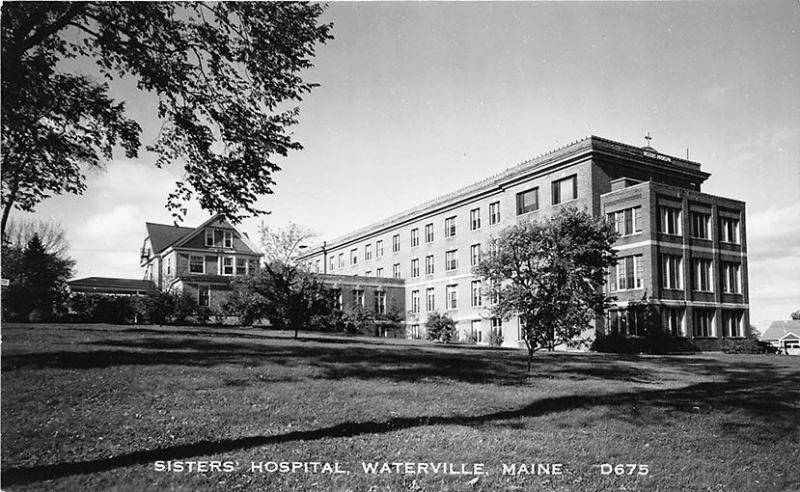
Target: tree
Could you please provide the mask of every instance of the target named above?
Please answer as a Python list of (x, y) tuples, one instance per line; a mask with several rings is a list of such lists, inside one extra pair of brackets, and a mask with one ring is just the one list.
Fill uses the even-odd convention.
[(474, 269), (474, 273), (484, 279), (489, 297), (494, 301), (490, 309), (493, 316), (507, 319), (514, 314), (518, 315), (528, 353), (528, 371), (535, 351), (544, 348), (551, 351), (559, 344), (570, 343), (598, 317), (602, 314), (609, 301), (600, 288), (605, 281), (606, 269), (616, 263), (613, 246), (617, 236), (610, 224), (575, 208), (564, 208), (554, 215), (539, 221), (523, 221), (502, 231), (492, 249)]
[[(299, 72), (311, 67), (316, 45), (330, 40), (332, 25), (317, 23), (324, 8), (317, 4), (276, 2), (7, 2), (2, 5), (2, 178), (3, 234), (11, 208), (30, 211), (43, 199), (55, 194), (84, 192), (83, 167), (101, 167), (118, 145), (131, 158), (138, 154), (141, 125), (125, 115), (125, 106), (111, 97), (108, 84), (99, 79), (133, 78), (139, 89), (158, 98), (159, 135), (146, 149), (156, 153), (158, 167), (180, 160), (186, 172), (168, 197), (167, 207), (178, 222), (186, 215), (186, 202), (195, 197), (203, 209), (220, 213), (234, 223), (244, 216), (264, 213), (253, 205), (259, 195), (272, 193), (273, 173), (280, 169), (274, 158), (302, 148), (286, 129), (297, 122), (299, 108), (290, 106), (317, 85), (303, 80)], [(66, 71), (86, 60), (95, 60), (97, 73), (70, 73)]]
[(228, 305), (230, 312), (248, 320), (267, 318), (271, 325), (277, 329), (294, 331), (294, 338), (298, 338), (299, 329), (309, 328), (315, 318), (333, 313), (336, 309), (336, 301), (334, 291), (328, 288), (313, 275), (303, 268), (296, 265), (274, 261), (265, 265), (258, 273), (235, 281), (234, 290)]
[(72, 260), (61, 258), (54, 254), (48, 253), (38, 236), (34, 235), (22, 251), (10, 246), (3, 247), (2, 276), (11, 280), (2, 301), (4, 318), (8, 317), (32, 321), (49, 320), (63, 313), (61, 311), (67, 300), (66, 281), (71, 275), (74, 264)]
[(64, 229), (57, 221), (31, 220), (19, 220), (21, 221), (10, 220), (7, 226), (7, 231), (5, 238), (10, 246), (22, 250), (28, 243), (34, 235), (38, 236), (47, 253), (52, 254), (64, 259), (68, 259), (69, 245)]
[(428, 340), (440, 341), (444, 343), (449, 343), (456, 335), (455, 321), (445, 313), (433, 312), (428, 315), (428, 318), (425, 324), (426, 330), (426, 336)]
[(800, 310), (797, 310), (790, 314), (792, 320), (800, 320)]
[(290, 222), (283, 228), (271, 228), (262, 221), (259, 227), (261, 247), (265, 254), (265, 259), (267, 263), (278, 262), (284, 264), (289, 264), (294, 262), (297, 256), (303, 248), (307, 246), (305, 243), (317, 236), (314, 232), (296, 223)]

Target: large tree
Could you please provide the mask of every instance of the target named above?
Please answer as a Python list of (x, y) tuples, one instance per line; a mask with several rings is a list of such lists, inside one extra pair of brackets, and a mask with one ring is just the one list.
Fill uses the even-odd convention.
[[(2, 229), (4, 233), (11, 208), (30, 212), (44, 197), (65, 193), (82, 193), (85, 188), (84, 168), (102, 166), (120, 145), (127, 157), (135, 157), (139, 149), (140, 124), (126, 116), (124, 104), (113, 99), (105, 79), (133, 77), (139, 89), (157, 97), (158, 136), (146, 149), (156, 153), (156, 166), (180, 161), (185, 172), (167, 199), (167, 205), (178, 222), (186, 214), (186, 202), (195, 198), (205, 210), (222, 213), (234, 223), (246, 215), (263, 213), (254, 206), (259, 195), (272, 193), (273, 173), (280, 170), (274, 159), (302, 147), (287, 130), (297, 121), (298, 109), (292, 105), (316, 85), (300, 78), (300, 72), (311, 66), (316, 44), (330, 40), (331, 25), (317, 22), (323, 8), (318, 4), (273, 2), (4, 2), (2, 6)], [(97, 74), (75, 72), (88, 60), (96, 62)]]
[(610, 223), (574, 208), (564, 208), (556, 214), (538, 221), (522, 221), (503, 230), (490, 250), (473, 271), (485, 280), (486, 292), (491, 301), (491, 314), (503, 318), (518, 315), (528, 352), (528, 371), (535, 351), (542, 349), (553, 350), (556, 345), (573, 342), (601, 314), (608, 301), (601, 288), (605, 281), (606, 269), (616, 262), (613, 244), (617, 237)]
[(308, 247), (308, 243), (316, 237), (315, 233), (309, 229), (296, 223), (290, 222), (284, 227), (270, 227), (262, 221), (259, 229), (261, 246), (267, 263), (278, 262), (286, 264), (294, 263), (302, 250)]

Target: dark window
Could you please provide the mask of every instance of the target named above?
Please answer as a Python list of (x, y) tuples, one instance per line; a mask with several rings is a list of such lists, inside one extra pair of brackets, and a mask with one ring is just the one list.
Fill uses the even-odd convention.
[(524, 214), (533, 211), (538, 210), (538, 188), (533, 188), (533, 189), (518, 193), (516, 196), (517, 212), (518, 215)]
[(575, 175), (556, 181), (552, 182), (552, 204), (557, 204), (572, 200), (577, 198), (577, 178)]

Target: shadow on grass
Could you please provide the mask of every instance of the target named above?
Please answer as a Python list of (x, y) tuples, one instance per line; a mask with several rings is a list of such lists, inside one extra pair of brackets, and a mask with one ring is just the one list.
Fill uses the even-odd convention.
[[(630, 414), (629, 408), (648, 409), (648, 414), (663, 415), (676, 412), (689, 414), (741, 411), (746, 418), (756, 418), (772, 432), (770, 439), (797, 439), (796, 430), (800, 424), (800, 412), (798, 408), (800, 372), (777, 372), (773, 369), (763, 368), (764, 372), (751, 371), (742, 375), (737, 374), (721, 382), (700, 383), (677, 389), (626, 392), (596, 395), (574, 395), (537, 400), (522, 408), (477, 415), (400, 417), (378, 422), (347, 422), (324, 428), (273, 435), (202, 441), (150, 450), (137, 451), (110, 458), (36, 466), (8, 468), (2, 471), (2, 481), (6, 486), (42, 481), (73, 475), (103, 472), (119, 468), (150, 463), (159, 460), (176, 460), (219, 454), (288, 442), (350, 437), (362, 435), (375, 435), (419, 427), (442, 425), (482, 426), (489, 424), (515, 428), (520, 427), (520, 419), (579, 409), (607, 408), (619, 410), (621, 414)], [(723, 433), (739, 434), (748, 424), (733, 424), (721, 422), (718, 426)]]

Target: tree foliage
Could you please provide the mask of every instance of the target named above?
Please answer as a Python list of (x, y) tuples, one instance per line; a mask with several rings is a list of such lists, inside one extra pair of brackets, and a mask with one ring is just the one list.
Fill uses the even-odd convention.
[(256, 274), (235, 281), (234, 290), (228, 302), (228, 311), (245, 320), (267, 319), (273, 327), (283, 330), (292, 330), (296, 339), (299, 329), (309, 329), (317, 317), (329, 315), (336, 310), (336, 300), (334, 291), (326, 287), (318, 278), (299, 266), (275, 261), (267, 264)]
[(429, 314), (425, 324), (426, 330), (426, 337), (428, 340), (439, 341), (445, 343), (451, 342), (456, 337), (456, 330), (455, 321), (446, 313), (433, 312)]
[(3, 248), (2, 277), (9, 279), (9, 286), (4, 290), (2, 307), (4, 319), (16, 319), (26, 321), (48, 321), (59, 317), (64, 314), (67, 299), (66, 282), (71, 275), (74, 262), (68, 258), (63, 258), (48, 252), (37, 235), (33, 235), (23, 250), (5, 244)]
[(2, 177), (3, 233), (11, 207), (30, 212), (40, 200), (54, 194), (84, 192), (83, 167), (100, 167), (120, 145), (128, 157), (137, 156), (141, 126), (125, 114), (125, 105), (113, 99), (107, 83), (89, 73), (72, 73), (67, 70), (89, 60), (96, 62), (97, 74), (104, 79), (134, 78), (139, 89), (157, 96), (161, 128), (155, 142), (146, 148), (158, 154), (156, 166), (181, 161), (185, 172), (166, 202), (177, 221), (185, 216), (187, 200), (195, 198), (204, 209), (223, 214), (234, 223), (246, 215), (263, 213), (254, 204), (259, 195), (272, 193), (273, 173), (280, 169), (274, 158), (302, 148), (286, 129), (297, 122), (298, 108), (291, 106), (316, 85), (300, 78), (300, 72), (311, 67), (316, 45), (330, 39), (331, 25), (317, 23), (323, 8), (318, 4), (275, 2), (5, 2), (2, 7)]
[(528, 362), (529, 370), (534, 352), (540, 349), (554, 350), (555, 346), (564, 343), (573, 343), (582, 331), (590, 327), (593, 320), (602, 313), (608, 302), (601, 288), (605, 280), (606, 269), (615, 263), (615, 253), (612, 246), (617, 237), (612, 226), (604, 221), (576, 208), (564, 208), (554, 215), (538, 221), (522, 221), (502, 231), (494, 246), (475, 268), (474, 273), (485, 280), (489, 297), (494, 301), (490, 308), (493, 316), (507, 319), (514, 314), (518, 316), (529, 355)]
[(790, 314), (792, 320), (800, 320), (800, 310), (797, 310)]
[(262, 221), (259, 228), (261, 248), (265, 255), (265, 259), (267, 263), (278, 262), (282, 264), (289, 264), (294, 262), (306, 243), (316, 237), (315, 233), (306, 227), (290, 222), (283, 228), (270, 227)]
[(57, 221), (33, 220), (9, 220), (6, 233), (4, 239), (10, 247), (21, 250), (27, 245), (34, 235), (38, 236), (47, 253), (52, 254), (64, 259), (68, 259), (69, 255), (69, 242), (66, 238), (66, 234), (62, 226)]

